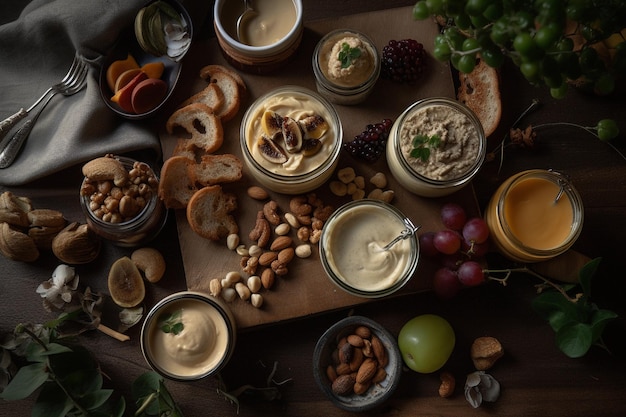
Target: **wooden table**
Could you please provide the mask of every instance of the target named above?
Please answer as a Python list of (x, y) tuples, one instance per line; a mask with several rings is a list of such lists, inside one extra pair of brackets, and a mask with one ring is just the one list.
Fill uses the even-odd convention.
[[(623, 297), (626, 292), (623, 263), (626, 225), (626, 161), (607, 145), (580, 130), (569, 127), (542, 131), (536, 151), (507, 150), (502, 171), (498, 174), (497, 163), (487, 164), (474, 184), (479, 205), (483, 208), (499, 183), (513, 173), (531, 167), (562, 169), (570, 175), (585, 204), (585, 226), (575, 248), (591, 257), (604, 257), (594, 286), (594, 301), (602, 307), (614, 310), (622, 316), (609, 327), (605, 338), (613, 353), (594, 347), (584, 358), (569, 359), (555, 346), (553, 330), (530, 308), (537, 281), (525, 275), (514, 276), (506, 287), (493, 283), (463, 292), (452, 301), (442, 302), (430, 293), (405, 296), (391, 300), (383, 300), (291, 322), (240, 332), (234, 355), (221, 375), (230, 390), (244, 384), (263, 386), (273, 364), (277, 362), (276, 381), (291, 379), (281, 387), (282, 399), (274, 402), (244, 402), (239, 411), (240, 416), (345, 416), (350, 415), (333, 406), (316, 386), (312, 373), (311, 358), (315, 343), (324, 330), (341, 318), (353, 313), (365, 315), (377, 321), (396, 334), (407, 320), (421, 313), (435, 313), (447, 318), (456, 330), (457, 345), (446, 368), (456, 374), (458, 387), (453, 398), (443, 399), (438, 396), (438, 373), (423, 375), (407, 371), (403, 374), (400, 388), (382, 410), (370, 414), (402, 416), (431, 415), (460, 416), (487, 415), (510, 416), (550, 415), (555, 416), (626, 416), (626, 378), (625, 311)], [(546, 90), (529, 86), (512, 66), (502, 68), (502, 89), (504, 112), (499, 130), (491, 138), (491, 148), (496, 145), (516, 118), (533, 98), (539, 98), (544, 105), (526, 118), (525, 122), (534, 124), (567, 121), (592, 126), (601, 118), (610, 117), (617, 119), (622, 133), (614, 143), (624, 152), (626, 101), (620, 96), (602, 98), (571, 91), (564, 100), (552, 100)], [(13, 262), (1, 257), (0, 262), (0, 332), (11, 331), (18, 322), (40, 323), (52, 318), (43, 308), (35, 287), (50, 276), (58, 261), (47, 256), (33, 265)], [(148, 369), (139, 349), (139, 327), (129, 330), (130, 341), (121, 343), (95, 331), (81, 336), (82, 343), (94, 352), (110, 382), (106, 383), (131, 401), (130, 388), (133, 380)], [(464, 399), (462, 387), (466, 374), (473, 371), (468, 349), (475, 337), (486, 335), (497, 337), (503, 344), (506, 354), (490, 372), (502, 384), (502, 394), (498, 402), (473, 409)], [(61, 209), (69, 219), (81, 219), (76, 193), (81, 171), (77, 166), (58, 176), (9, 191), (31, 197), (36, 206)], [(194, 383), (166, 382), (186, 416), (236, 416), (236, 408), (216, 393), (217, 379), (211, 378)], [(185, 289), (186, 285), (175, 223), (172, 215), (163, 232), (153, 244), (166, 255), (168, 270), (160, 284), (149, 288), (146, 303), (152, 304), (167, 294)], [(411, 5), (411, 1), (320, 1), (305, 1), (305, 21), (395, 7)], [(129, 251), (107, 245), (98, 261), (80, 269), (81, 281), (106, 292), (106, 274), (110, 263)], [(0, 402), (0, 416), (28, 416), (33, 399), (19, 402)], [(209, 37), (210, 21), (205, 32)]]

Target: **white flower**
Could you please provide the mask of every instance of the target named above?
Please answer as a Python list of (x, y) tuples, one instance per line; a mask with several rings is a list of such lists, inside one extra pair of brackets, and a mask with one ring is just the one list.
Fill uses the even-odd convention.
[(65, 304), (71, 302), (73, 292), (77, 289), (79, 281), (79, 276), (75, 272), (74, 268), (64, 264), (61, 264), (54, 269), (51, 279), (42, 283), (37, 287), (36, 291), (44, 300), (44, 307), (49, 310), (55, 309), (62, 310)]
[(489, 374), (487, 374), (483, 371), (478, 371), (468, 374), (465, 385), (465, 395), (466, 399), (473, 408), (477, 408), (481, 405), (482, 401), (494, 402), (499, 398), (500, 392), (500, 384), (494, 377)]

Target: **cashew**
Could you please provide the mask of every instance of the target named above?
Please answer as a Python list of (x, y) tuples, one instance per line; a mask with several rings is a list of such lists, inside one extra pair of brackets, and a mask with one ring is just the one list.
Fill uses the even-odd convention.
[(439, 389), (439, 393), (440, 397), (445, 398), (450, 396), (453, 394), (455, 387), (455, 377), (449, 372), (445, 371), (440, 374), (440, 378), (441, 382)]
[(210, 281), (209, 286), (209, 291), (212, 296), (217, 297), (221, 294), (222, 290), (222, 284), (219, 278), (214, 278)]
[(276, 227), (274, 231), (277, 235), (281, 236), (286, 235), (290, 232), (291, 228), (291, 226), (287, 223), (281, 223)]
[(312, 253), (311, 245), (307, 244), (299, 244), (295, 249), (295, 255), (299, 257), (300, 258), (305, 258), (309, 257)]
[(163, 277), (166, 268), (166, 264), (163, 256), (158, 250), (148, 247), (137, 249), (131, 254), (131, 259), (135, 264), (139, 270), (143, 272), (146, 280), (152, 283), (156, 283)]
[(120, 161), (111, 156), (102, 157), (96, 158), (86, 163), (82, 168), (82, 174), (91, 181), (100, 181), (113, 180), (114, 184), (120, 187), (127, 184), (129, 178), (129, 174)]
[(330, 189), (331, 192), (335, 195), (341, 197), (346, 195), (348, 191), (348, 185), (340, 181), (334, 180), (336, 181), (331, 181), (329, 185)]
[(249, 234), (250, 240), (257, 242), (257, 245), (262, 248), (266, 246), (269, 242), (271, 235), (272, 231), (269, 223), (265, 217), (264, 213), (262, 210), (257, 213), (257, 217), (255, 227)]
[(228, 249), (232, 250), (236, 250), (236, 249), (239, 245), (240, 239), (238, 235), (239, 234), (234, 233), (233, 234), (229, 234), (227, 237), (227, 245)]
[(356, 178), (356, 174), (354, 168), (350, 167), (346, 167), (341, 169), (337, 172), (337, 177), (342, 183), (347, 184), (351, 182)]
[(382, 201), (383, 190), (380, 188), (376, 188), (371, 191), (370, 192), (367, 197), (369, 199), (381, 200)]
[(268, 202), (264, 205), (263, 210), (264, 215), (267, 220), (271, 225), (275, 226), (279, 225), (281, 221), (279, 216), (277, 212), (278, 210), (278, 204), (273, 200)]
[(387, 185), (387, 179), (384, 173), (380, 172), (377, 172), (370, 180), (371, 183), (377, 188), (384, 189)]

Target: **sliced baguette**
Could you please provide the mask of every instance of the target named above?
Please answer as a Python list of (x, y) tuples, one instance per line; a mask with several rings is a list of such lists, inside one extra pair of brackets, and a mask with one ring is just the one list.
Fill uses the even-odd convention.
[(214, 113), (219, 114), (225, 102), (224, 94), (219, 86), (215, 83), (209, 83), (204, 89), (190, 97), (181, 104), (181, 108), (194, 103), (201, 103), (205, 104), (212, 109)]
[(202, 155), (200, 163), (195, 164), (191, 172), (191, 178), (196, 183), (204, 186), (238, 181), (242, 178), (243, 166), (242, 162), (237, 156), (230, 154), (222, 154), (218, 155)]
[(247, 93), (247, 86), (244, 80), (238, 72), (227, 67), (217, 64), (210, 64), (205, 66), (200, 70), (199, 74), (201, 78), (207, 81), (211, 80), (213, 74), (220, 72), (226, 73), (235, 79), (239, 87), (241, 93), (244, 95)]
[(202, 149), (207, 153), (212, 153), (218, 150), (222, 146), (224, 133), (221, 119), (213, 111), (210, 107), (202, 103), (193, 103), (177, 110), (170, 116), (166, 123), (166, 129), (169, 134), (173, 134), (176, 127), (180, 127), (186, 130), (191, 136), (187, 145), (193, 148)]
[(502, 111), (502, 106), (499, 85), (499, 76), (496, 69), (489, 66), (480, 59), (476, 66), (472, 72), (467, 74), (459, 72), (459, 79), (460, 83), (457, 95), (458, 100), (468, 106), (476, 115), (480, 121), (487, 137), (495, 131), (499, 124)]
[(213, 185), (202, 188), (195, 192), (187, 206), (186, 214), (188, 222), (192, 230), (201, 236), (207, 239), (216, 241), (231, 234), (238, 233), (238, 225), (230, 212), (234, 211), (237, 207), (237, 201), (235, 195), (223, 192), (221, 185)]
[(158, 187), (158, 195), (167, 208), (176, 209), (186, 208), (190, 199), (198, 189), (190, 174), (190, 168), (196, 163), (192, 160), (183, 156), (174, 156), (167, 159), (162, 166), (161, 175)]

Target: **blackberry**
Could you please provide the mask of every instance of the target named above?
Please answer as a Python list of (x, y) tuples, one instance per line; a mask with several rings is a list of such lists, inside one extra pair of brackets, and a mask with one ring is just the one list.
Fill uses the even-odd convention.
[(391, 39), (386, 46), (384, 46), (382, 53), (381, 74), (381, 78), (388, 79), (400, 83), (415, 84), (420, 77), (426, 66), (426, 53), (422, 44), (413, 39), (405, 39), (397, 41)]
[(379, 123), (367, 125), (365, 130), (354, 137), (352, 141), (344, 143), (343, 147), (352, 156), (363, 160), (370, 163), (376, 162), (384, 152), (386, 147), (387, 141), (393, 122), (391, 119), (384, 119)]

